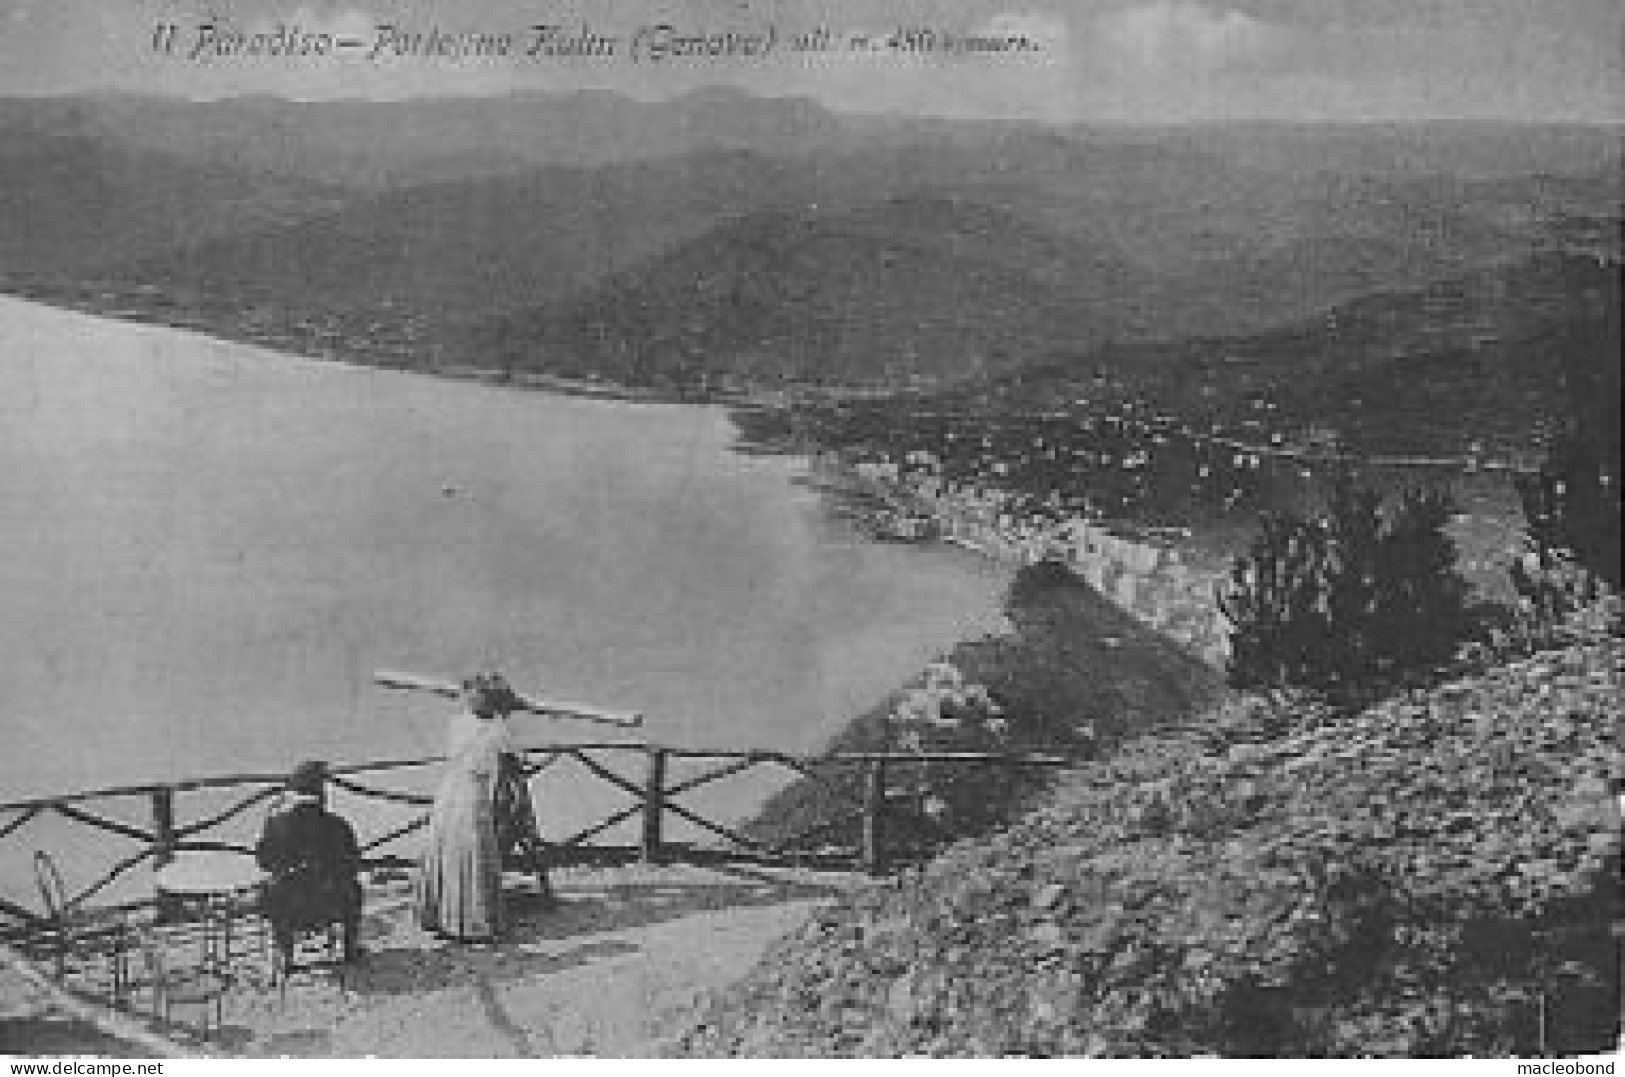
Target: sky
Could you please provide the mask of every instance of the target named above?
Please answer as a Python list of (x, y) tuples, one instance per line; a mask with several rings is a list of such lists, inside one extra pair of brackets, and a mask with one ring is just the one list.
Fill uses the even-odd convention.
[[(1625, 6), (1614, 0), (679, 0), (0, 0), (0, 94), (38, 94), (120, 89), (207, 99), (253, 93), (312, 99), (608, 89), (655, 99), (717, 83), (762, 94), (809, 96), (838, 109), (1055, 121), (1181, 122), (1245, 118), (1346, 121), (1445, 118), (1618, 122), (1625, 118)], [(305, 37), (351, 37), (364, 44), (318, 56), (248, 56), (230, 44), (283, 29)], [(614, 56), (527, 55), (538, 23), (617, 40)], [(772, 32), (774, 45), (765, 54), (706, 57), (652, 55), (646, 45), (671, 38), (749, 41)], [(435, 34), (510, 39), (508, 56), (428, 55), (407, 46)], [(900, 29), (931, 30), (936, 49), (910, 52), (850, 47), (853, 40), (880, 40)], [(943, 41), (968, 36), (1026, 42), (1021, 50), (971, 54), (941, 49)], [(832, 48), (796, 50), (796, 38), (827, 29)], [(154, 47), (154, 28), (163, 23), (177, 28), (168, 53)]]

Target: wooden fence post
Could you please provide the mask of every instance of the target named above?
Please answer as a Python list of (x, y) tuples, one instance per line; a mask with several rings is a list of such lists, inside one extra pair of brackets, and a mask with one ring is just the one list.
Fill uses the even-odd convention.
[(169, 788), (154, 790), (151, 796), (151, 806), (153, 826), (153, 859), (155, 867), (162, 868), (173, 861), (177, 842), (174, 818), (174, 790)]
[(863, 869), (872, 876), (880, 875), (885, 870), (883, 844), (885, 837), (884, 813), (885, 809), (886, 769), (884, 760), (875, 759), (866, 764), (861, 855)]
[(644, 863), (653, 864), (660, 863), (662, 856), (662, 826), (665, 807), (665, 778), (667, 754), (664, 750), (652, 748), (647, 750), (646, 771), (642, 803), (642, 829), (640, 845), (641, 858)]
[[(153, 863), (155, 869), (161, 869), (174, 861), (177, 841), (174, 812), (174, 789), (164, 787), (153, 791), (151, 795), (151, 809), (153, 828)], [(174, 896), (159, 892), (158, 897), (157, 912), (160, 922), (173, 922), (180, 917), (180, 903)]]

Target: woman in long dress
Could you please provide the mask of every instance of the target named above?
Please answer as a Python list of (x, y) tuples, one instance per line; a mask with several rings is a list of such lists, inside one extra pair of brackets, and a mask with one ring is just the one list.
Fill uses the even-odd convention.
[(449, 720), (448, 759), (430, 814), (426, 843), (419, 870), (416, 897), (419, 922), (424, 929), (444, 937), (466, 941), (491, 940), (502, 931), (502, 850), (499, 843), (495, 804), (503, 753), (513, 750), (505, 716), (514, 709), (514, 694), (499, 675), (474, 676), (463, 684), (463, 711)]

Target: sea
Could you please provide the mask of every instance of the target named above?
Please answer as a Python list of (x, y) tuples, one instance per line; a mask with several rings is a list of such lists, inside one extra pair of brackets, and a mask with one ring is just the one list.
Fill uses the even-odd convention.
[[(728, 412), (720, 407), (587, 399), (305, 359), (166, 327), (139, 325), (0, 297), (0, 801), (141, 782), (280, 772), (309, 757), (340, 764), (438, 754), (449, 703), (374, 685), (375, 670), (397, 669), (450, 677), (493, 668), (535, 694), (645, 713), (645, 727), (631, 732), (529, 716), (511, 720), (524, 744), (597, 742), (809, 752), (955, 642), (996, 630), (1007, 572), (955, 548), (878, 544), (857, 533), (800, 483), (805, 459), (740, 454)], [(0, 840), (0, 896), (32, 905), (32, 852), (48, 851), (75, 891), (140, 845), (49, 815)], [(628, 804), (627, 794), (566, 759), (535, 780), (543, 831), (554, 839)], [(790, 775), (759, 769), (698, 790), (685, 802), (709, 818), (736, 822)], [(336, 798), (367, 835), (398, 822), (409, 808)], [(145, 826), (148, 802), (137, 796), (85, 807), (116, 822)], [(231, 806), (234, 792), (180, 798), (182, 823)], [(374, 785), (433, 791), (433, 767), (369, 778)], [(258, 806), (203, 837), (251, 841)], [(631, 750), (596, 757), (631, 780), (642, 780), (643, 754)], [(126, 896), (151, 879), (144, 863), (103, 891)], [(707, 764), (679, 766), (674, 783)]]

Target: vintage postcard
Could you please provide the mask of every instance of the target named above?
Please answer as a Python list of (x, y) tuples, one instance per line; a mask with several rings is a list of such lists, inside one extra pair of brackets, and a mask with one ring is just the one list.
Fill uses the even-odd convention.
[(1607, 0), (4, 0), (0, 12), (0, 1054), (56, 1059), (649, 1058), (1462, 1058), (1589, 1067), (1619, 1043), (1619, 314), (1625, 13)]

